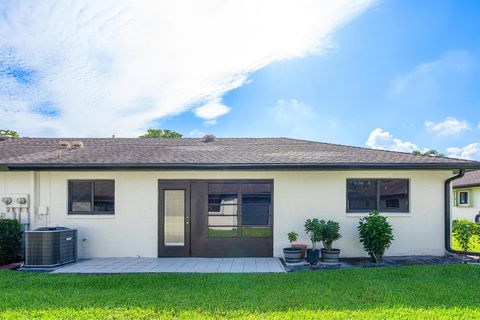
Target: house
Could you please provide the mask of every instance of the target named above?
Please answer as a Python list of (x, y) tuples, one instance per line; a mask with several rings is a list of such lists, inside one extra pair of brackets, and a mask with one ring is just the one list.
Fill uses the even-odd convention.
[(476, 215), (480, 214), (480, 171), (471, 171), (473, 172), (468, 172), (461, 178), (453, 182), (453, 193), (454, 197), (452, 215), (453, 218), (465, 218), (473, 221)]
[(387, 255), (444, 255), (449, 223), (450, 181), (464, 171), (480, 169), (480, 162), (427, 156), (284, 138), (209, 138), (199, 139), (78, 138), (72, 139), (40, 138), (0, 139), (0, 198), (26, 199), (20, 207), (14, 208), (4, 203), (0, 210), (4, 217), (14, 216), (33, 228), (45, 226), (62, 226), (79, 229), (78, 249), (80, 257), (131, 257), (196, 256), (204, 257), (281, 256), (283, 247), (288, 246), (287, 233), (294, 230), (301, 235), (299, 242), (309, 243), (303, 231), (304, 220), (314, 217), (339, 221), (343, 238), (335, 243), (345, 257), (365, 256), (357, 234), (358, 220), (373, 210), (379, 210), (391, 220), (394, 230), (395, 239)]

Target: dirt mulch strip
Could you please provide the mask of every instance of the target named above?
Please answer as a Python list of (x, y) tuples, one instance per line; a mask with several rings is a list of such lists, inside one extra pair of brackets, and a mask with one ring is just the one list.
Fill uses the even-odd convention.
[(14, 270), (20, 268), (22, 264), (22, 262), (17, 262), (19, 263), (13, 263), (5, 265), (0, 265), (0, 270)]

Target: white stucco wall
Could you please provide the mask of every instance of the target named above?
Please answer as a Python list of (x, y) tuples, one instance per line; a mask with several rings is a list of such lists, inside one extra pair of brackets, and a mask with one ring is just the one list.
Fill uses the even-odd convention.
[[(474, 221), (475, 216), (480, 212), (480, 186), (476, 187), (460, 188), (455, 188), (453, 191), (456, 193), (460, 191), (470, 191), (470, 202), (468, 206), (464, 206), (454, 205), (452, 212), (452, 218), (455, 219), (465, 218)], [(452, 202), (455, 203), (455, 200)]]
[[(21, 216), (22, 223), (28, 223), (33, 221), (28, 221), (28, 216), (33, 217), (34, 216), (33, 212), (34, 204), (36, 200), (35, 195), (35, 174), (33, 171), (13, 172), (4, 172), (0, 171), (0, 199), (7, 195), (28, 194), (30, 199), (30, 213), (23, 211), (20, 216)], [(13, 218), (13, 212), (8, 212), (4, 203), (0, 201), (0, 217)]]
[[(386, 255), (429, 254), (444, 255), (444, 234), (443, 189), (445, 179), (453, 174), (448, 171), (242, 171), (88, 171), (43, 171), (39, 172), (0, 172), (0, 197), (6, 192), (31, 192), (35, 212), (32, 216), (32, 228), (43, 226), (63, 226), (79, 229), (79, 257), (157, 257), (158, 198), (157, 189), (159, 179), (274, 179), (274, 256), (281, 256), (283, 247), (288, 245), (286, 234), (290, 231), (296, 231), (302, 236), (299, 242), (308, 243), (302, 226), (306, 219), (314, 217), (334, 220), (340, 222), (343, 238), (335, 243), (335, 247), (340, 248), (344, 257), (364, 256), (365, 254), (359, 242), (356, 229), (359, 219), (364, 214), (346, 214), (346, 178), (410, 178), (410, 213), (387, 214), (394, 228), (395, 240)], [(116, 212), (114, 216), (67, 216), (67, 183), (68, 179), (115, 179), (115, 201)], [(50, 212), (46, 219), (39, 217), (36, 213), (38, 206), (49, 206)]]

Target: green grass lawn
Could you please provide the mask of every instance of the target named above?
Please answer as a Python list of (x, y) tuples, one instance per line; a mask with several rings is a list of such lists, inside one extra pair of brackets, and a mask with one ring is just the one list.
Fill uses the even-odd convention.
[[(470, 243), (470, 250), (468, 251), (476, 252), (480, 252), (480, 241), (478, 241), (478, 237), (477, 236), (473, 236), (470, 240), (469, 245)], [(459, 245), (457, 239), (456, 241), (455, 237), (452, 237), (452, 248), (456, 250), (462, 250)]]
[(156, 319), (174, 318), (197, 319), (235, 318), (242, 319), (342, 319), (349, 318), (372, 319), (480, 319), (480, 265), (451, 265), (447, 266), (411, 266), (407, 267), (351, 269), (281, 274), (153, 274), (131, 275), (65, 275), (0, 271), (0, 319)]

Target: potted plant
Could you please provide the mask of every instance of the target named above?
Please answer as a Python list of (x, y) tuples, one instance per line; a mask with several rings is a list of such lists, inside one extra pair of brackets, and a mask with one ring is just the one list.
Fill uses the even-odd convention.
[(312, 243), (312, 248), (307, 250), (307, 260), (311, 265), (315, 265), (318, 263), (320, 250), (316, 249), (316, 243), (321, 240), (320, 239), (320, 223), (318, 219), (316, 218), (312, 218), (314, 219), (307, 219), (304, 225), (305, 231), (307, 234), (309, 238)]
[(298, 244), (294, 243), (298, 240), (298, 233), (297, 233), (293, 231), (287, 234), (292, 248), (299, 248), (302, 250), (302, 254), (301, 259), (305, 258), (307, 247), (307, 245), (303, 244)]
[(285, 248), (283, 249), (285, 260), (286, 262), (291, 263), (296, 263), (301, 261), (302, 257), (302, 249), (297, 247), (294, 247), (293, 244), (298, 238), (298, 234), (293, 231), (288, 233), (288, 238), (291, 245), (291, 247)]
[(380, 215), (379, 211), (373, 211), (366, 217), (360, 219), (358, 228), (361, 243), (370, 256), (373, 262), (378, 263), (382, 258), (385, 251), (390, 247), (391, 243), (394, 239), (393, 233), (393, 229), (390, 223), (388, 222), (386, 217)]
[(321, 249), (322, 261), (329, 263), (338, 263), (340, 253), (340, 249), (335, 249), (332, 247), (332, 243), (337, 240), (341, 238), (339, 231), (340, 227), (339, 223), (331, 220), (326, 221), (321, 219), (320, 224), (320, 241), (322, 241), (324, 248)]

